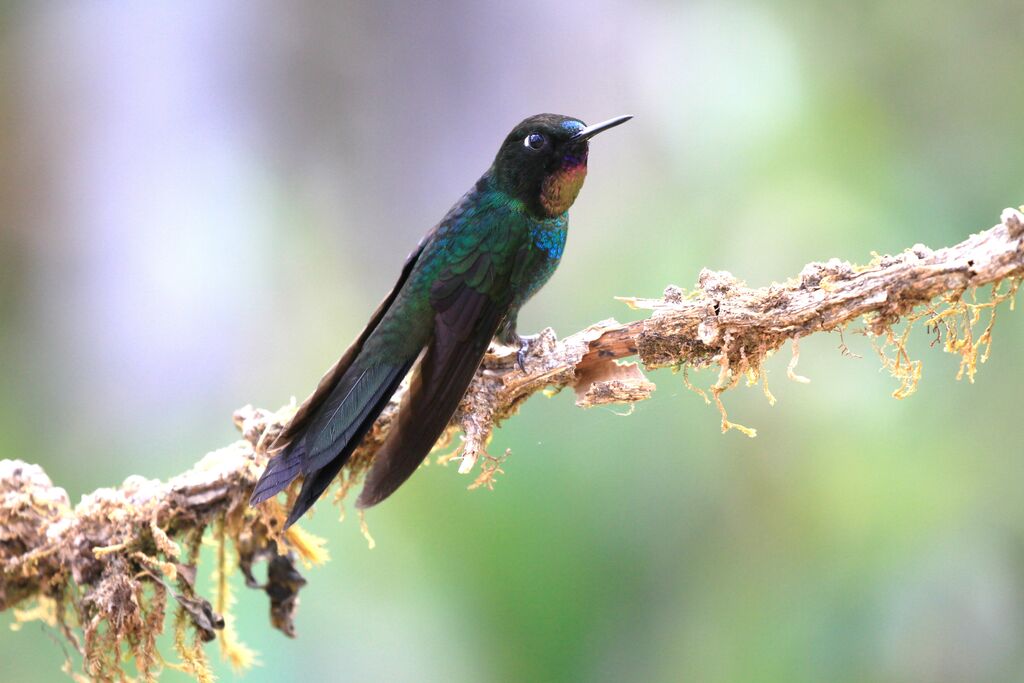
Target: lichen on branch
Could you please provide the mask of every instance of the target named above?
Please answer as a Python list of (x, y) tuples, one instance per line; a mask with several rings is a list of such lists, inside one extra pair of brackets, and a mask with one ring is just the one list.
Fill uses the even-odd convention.
[[(200, 680), (212, 680), (203, 643), (218, 638), (222, 656), (238, 668), (251, 664), (253, 655), (238, 638), (228, 611), (233, 600), (228, 576), (237, 566), (247, 586), (268, 594), (270, 623), (291, 637), (300, 588), (306, 583), (295, 563), (315, 564), (327, 558), (321, 541), (296, 526), (281, 532), (288, 501), (272, 500), (254, 509), (246, 501), (268, 458), (267, 449), (298, 409), (293, 405), (276, 412), (244, 407), (233, 415), (243, 439), (206, 455), (190, 470), (166, 482), (131, 476), (120, 487), (99, 489), (74, 505), (38, 466), (15, 460), (0, 460), (0, 610), (12, 610), (17, 623), (39, 619), (58, 630), (81, 659), (81, 672), (95, 679), (120, 679), (128, 672), (150, 681), (165, 667), (181, 668)], [(997, 305), (1012, 301), (1024, 271), (1024, 214), (1007, 208), (999, 224), (956, 245), (934, 251), (919, 244), (895, 256), (880, 256), (864, 267), (837, 260), (811, 264), (784, 283), (751, 289), (727, 272), (703, 270), (691, 292), (670, 285), (658, 299), (624, 299), (632, 308), (650, 312), (647, 318), (627, 323), (606, 319), (559, 341), (549, 328), (530, 346), (523, 371), (516, 367), (514, 351), (495, 347), (486, 357), (439, 446), (447, 446), (460, 431), (462, 441), (441, 460), (460, 459), (460, 473), (481, 465), (471, 488), (492, 486), (505, 458), (486, 454), (492, 431), (533, 394), (572, 387), (581, 407), (646, 400), (656, 388), (640, 369), (682, 368), (682, 381), (720, 409), (723, 430), (754, 431), (729, 421), (720, 394), (742, 382), (759, 384), (772, 402), (762, 366), (766, 358), (790, 342), (793, 354), (786, 373), (792, 380), (806, 381), (796, 373), (800, 338), (862, 323), (886, 368), (899, 380), (894, 396), (904, 398), (916, 389), (922, 362), (910, 358), (904, 346), (912, 327), (923, 321), (935, 344), (962, 357), (958, 376), (973, 380), (978, 362), (988, 358)], [(358, 483), (389, 432), (405, 387), (393, 397), (340, 476), (339, 499)], [(216, 546), (212, 602), (196, 590), (197, 563), (204, 536)], [(177, 664), (156, 651), (156, 637), (164, 629), (171, 610)], [(718, 368), (717, 380), (704, 390), (689, 383), (687, 368)], [(252, 567), (267, 562), (267, 582), (256, 580)], [(69, 655), (65, 668), (71, 676), (82, 677)], [(977, 301), (976, 291), (991, 287), (988, 299)]]

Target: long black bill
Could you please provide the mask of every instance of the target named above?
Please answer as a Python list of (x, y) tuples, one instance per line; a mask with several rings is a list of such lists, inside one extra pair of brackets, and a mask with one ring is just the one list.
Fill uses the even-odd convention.
[(574, 134), (571, 139), (575, 141), (582, 140), (586, 140), (601, 132), (619, 125), (633, 118), (632, 115), (624, 115), (607, 120), (603, 122), (585, 127)]

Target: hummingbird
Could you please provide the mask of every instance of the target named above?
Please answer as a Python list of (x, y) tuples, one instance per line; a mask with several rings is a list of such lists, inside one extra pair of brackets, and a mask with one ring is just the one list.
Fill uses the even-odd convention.
[(304, 480), (286, 523), (287, 528), (300, 518), (326, 490), (411, 370), (410, 384), (386, 440), (373, 459), (356, 506), (363, 510), (389, 497), (418, 468), (446, 428), (492, 341), (517, 348), (517, 365), (522, 371), (531, 339), (517, 333), (518, 310), (549, 280), (561, 260), (567, 235), (569, 213), (587, 174), (589, 139), (630, 119), (624, 115), (588, 127), (579, 118), (543, 113), (524, 119), (507, 135), (490, 167), (407, 257), (396, 284), (371, 317), (365, 328), (321, 381), (271, 447), (274, 454), (251, 494), (250, 505), (256, 505), (279, 493), (301, 474)]

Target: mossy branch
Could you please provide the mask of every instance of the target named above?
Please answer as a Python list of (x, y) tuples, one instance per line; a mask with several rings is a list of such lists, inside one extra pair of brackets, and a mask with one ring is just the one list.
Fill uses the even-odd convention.
[[(268, 593), (271, 623), (288, 635), (294, 634), (293, 615), (304, 580), (295, 566), (326, 560), (322, 542), (297, 527), (281, 532), (287, 503), (272, 500), (256, 509), (248, 508), (248, 496), (267, 460), (266, 449), (297, 409), (293, 404), (277, 412), (244, 407), (233, 415), (243, 439), (207, 455), (190, 470), (166, 482), (131, 476), (120, 487), (95, 490), (73, 507), (64, 489), (54, 486), (40, 467), (11, 459), (0, 462), (0, 610), (13, 609), (17, 623), (37, 618), (57, 628), (82, 658), (83, 673), (98, 679), (119, 678), (128, 659), (134, 674), (152, 680), (164, 665), (184, 669), (201, 681), (211, 678), (202, 642), (218, 638), (223, 656), (235, 666), (246, 667), (254, 656), (238, 639), (225, 612), (233, 601), (227, 576), (237, 566), (248, 585)], [(939, 251), (918, 244), (899, 255), (878, 257), (862, 268), (840, 260), (809, 264), (789, 282), (751, 289), (728, 273), (704, 270), (692, 292), (669, 286), (661, 299), (625, 299), (630, 306), (651, 312), (648, 318), (626, 324), (607, 319), (559, 341), (549, 328), (531, 345), (524, 372), (515, 367), (512, 350), (496, 349), (487, 356), (442, 442), (462, 431), (460, 447), (442, 459), (461, 459), (460, 472), (468, 472), (485, 455), (473, 487), (491, 485), (502, 461), (485, 454), (492, 431), (534, 393), (574, 387), (578, 406), (633, 402), (647, 398), (655, 388), (636, 364), (619, 362), (635, 355), (645, 368), (683, 368), (683, 381), (721, 409), (723, 430), (754, 431), (728, 421), (719, 395), (745, 378), (750, 385), (761, 381), (771, 401), (761, 363), (790, 340), (794, 352), (786, 374), (795, 381), (806, 381), (795, 373), (799, 339), (814, 333), (841, 330), (861, 320), (885, 365), (900, 382), (894, 396), (910, 395), (920, 375), (920, 362), (911, 360), (903, 346), (912, 325), (922, 319), (946, 350), (962, 355), (960, 375), (973, 378), (977, 362), (987, 356), (996, 304), (1013, 297), (1024, 271), (1024, 214), (1007, 208), (999, 225)], [(339, 500), (357, 483), (387, 434), (404, 389), (395, 396), (340, 476)], [(208, 532), (216, 547), (214, 605), (196, 591), (196, 574), (200, 545)], [(156, 635), (164, 630), (168, 605), (176, 610), (174, 646), (180, 663), (170, 664), (156, 649)], [(717, 367), (717, 380), (706, 392), (689, 384), (686, 368)], [(251, 568), (260, 560), (268, 563), (267, 582), (257, 582)], [(989, 285), (992, 294), (979, 304), (973, 293)], [(984, 330), (975, 331), (985, 311), (989, 313)], [(899, 334), (893, 326), (902, 320), (911, 321)], [(69, 657), (65, 669), (79, 678)]]

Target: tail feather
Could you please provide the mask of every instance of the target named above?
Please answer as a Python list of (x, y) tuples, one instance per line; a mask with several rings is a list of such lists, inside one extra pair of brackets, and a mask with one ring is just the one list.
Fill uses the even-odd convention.
[[(355, 407), (360, 418), (343, 431), (344, 441), (333, 440), (330, 450), (322, 450), (319, 457), (323, 458), (324, 452), (336, 454), (320, 466), (310, 467), (309, 457), (301, 464), (305, 476), (302, 487), (289, 515), (285, 528), (289, 527), (310, 509), (333, 481), (389, 401), (415, 360), (415, 358), (398, 367), (388, 374), (389, 381), (380, 387), (371, 395), (362, 395), (364, 403)], [(320, 434), (311, 432), (303, 441), (303, 445), (311, 437), (316, 437)], [(346, 405), (346, 412), (351, 412)]]
[(303, 462), (305, 458), (305, 447), (301, 439), (291, 443), (283, 450), (271, 458), (265, 470), (252, 493), (249, 503), (254, 506), (274, 496), (286, 487), (302, 472)]
[(334, 479), (347, 459), (339, 457), (327, 466), (309, 474), (305, 477), (299, 494), (290, 512), (284, 528), (286, 529), (300, 519), (315, 503), (326, 490)]
[[(360, 357), (338, 385), (311, 421), (303, 438), (305, 453), (302, 470), (305, 475), (325, 467), (352, 441), (358, 443), (360, 431), (372, 413), (371, 424), (409, 369), (411, 363), (387, 364), (378, 364), (362, 369)], [(377, 407), (383, 396), (385, 403)]]
[(390, 292), (373, 313), (365, 328), (338, 360), (321, 379), (313, 393), (299, 406), (293, 418), (272, 444), (272, 448), (281, 448), (294, 441), (308, 431), (310, 422), (317, 414), (334, 389), (348, 373), (354, 362), (362, 353), (365, 344), (375, 331), (386, 314), (391, 308), (415, 267), (430, 235), (428, 235), (406, 259), (398, 280)]
[[(339, 411), (345, 399), (332, 407), (325, 408), (336, 396), (336, 390), (347, 382), (354, 387), (360, 374), (353, 367), (362, 356), (365, 345), (395, 301), (408, 280), (429, 238), (429, 234), (406, 259), (398, 280), (390, 292), (375, 310), (363, 331), (321, 380), (316, 389), (299, 407), (293, 418), (271, 446), (279, 452), (270, 461), (255, 488), (250, 500), (250, 505), (256, 505), (272, 497), (289, 485), (299, 474), (305, 474), (311, 483), (303, 486), (301, 500), (312, 498), (304, 507), (297, 504), (298, 514), (293, 511), (288, 523), (292, 523), (316, 500), (347, 460), (352, 450), (381, 410), (412, 363), (400, 364), (397, 375), (382, 383), (374, 383), (373, 391), (361, 392), (359, 403), (364, 409), (355, 413), (355, 423), (366, 426), (351, 431), (348, 424), (331, 442), (324, 451), (314, 454), (314, 461), (310, 463), (308, 435), (312, 433), (311, 424), (320, 423), (325, 412)], [(312, 484), (319, 481), (326, 476), (326, 485)], [(365, 407), (379, 405), (379, 409), (366, 411)], [(381, 401), (378, 394), (386, 394)], [(320, 424), (320, 433), (324, 425)]]
[[(341, 378), (330, 397), (313, 417), (306, 431), (300, 434), (279, 453), (272, 458), (256, 486), (250, 499), (250, 505), (256, 505), (272, 497), (284, 489), (299, 475), (305, 475), (303, 485), (290, 513), (286, 527), (301, 517), (316, 501), (343, 467), (392, 396), (414, 362), (414, 358), (398, 366), (385, 366), (384, 371), (362, 371), (355, 367), (351, 371), (358, 376), (355, 381), (348, 380), (348, 375)], [(367, 377), (379, 378), (371, 387), (357, 388)]]

